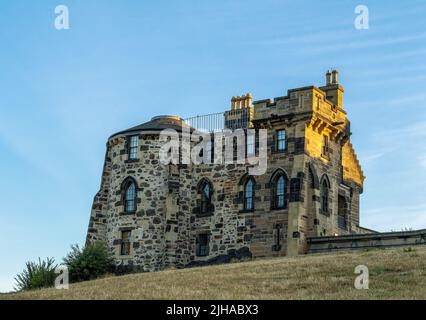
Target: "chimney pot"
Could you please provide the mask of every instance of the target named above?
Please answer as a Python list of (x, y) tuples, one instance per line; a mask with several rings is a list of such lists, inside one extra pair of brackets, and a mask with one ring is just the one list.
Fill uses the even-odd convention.
[(326, 84), (327, 86), (331, 84), (331, 74), (329, 70), (327, 70), (326, 77)]
[(231, 99), (231, 110), (235, 110), (236, 106), (236, 98), (234, 95)]
[(337, 70), (333, 70), (332, 73), (332, 84), (338, 84), (338, 72)]

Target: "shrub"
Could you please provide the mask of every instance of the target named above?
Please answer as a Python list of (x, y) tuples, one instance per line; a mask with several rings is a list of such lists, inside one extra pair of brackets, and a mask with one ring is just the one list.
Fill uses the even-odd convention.
[(70, 282), (74, 282), (85, 281), (94, 279), (102, 275), (112, 272), (114, 268), (113, 260), (109, 253), (105, 244), (98, 242), (93, 244), (89, 244), (81, 248), (77, 245), (71, 246), (71, 251), (63, 260), (67, 266), (69, 271)]
[(55, 271), (56, 266), (53, 258), (48, 258), (45, 260), (41, 260), (39, 257), (38, 263), (34, 262), (26, 262), (26, 268), (14, 278), (16, 283), (15, 290), (17, 291), (37, 289), (50, 287), (54, 286), (56, 276)]

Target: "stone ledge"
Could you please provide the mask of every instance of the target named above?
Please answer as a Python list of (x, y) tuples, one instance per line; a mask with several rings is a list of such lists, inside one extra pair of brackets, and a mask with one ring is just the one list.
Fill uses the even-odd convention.
[(315, 243), (328, 242), (332, 241), (333, 242), (353, 240), (366, 240), (364, 239), (373, 240), (382, 240), (388, 238), (405, 238), (422, 235), (426, 236), (426, 228), (421, 230), (411, 231), (392, 232), (382, 233), (360, 234), (355, 234), (338, 236), (316, 237), (311, 237), (307, 239), (308, 243)]

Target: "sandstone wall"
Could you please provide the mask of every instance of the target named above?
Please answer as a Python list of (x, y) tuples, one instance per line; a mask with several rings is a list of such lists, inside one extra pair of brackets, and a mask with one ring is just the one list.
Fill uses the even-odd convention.
[[(342, 106), (333, 105), (326, 97), (335, 95), (334, 101), (342, 103), (340, 87), (329, 87), (327, 93), (314, 87), (307, 87), (288, 91), (288, 96), (254, 102), (254, 128), (268, 130), (268, 164), (266, 174), (255, 177), (254, 198), (254, 211), (244, 211), (244, 184), (247, 178), (248, 164), (224, 164), (224, 159), (219, 164), (185, 165), (161, 165), (158, 157), (161, 144), (158, 134), (140, 132), (137, 160), (129, 160), (126, 134), (113, 136), (108, 143), (100, 190), (94, 200), (88, 231), (88, 241), (106, 241), (118, 265), (144, 271), (154, 271), (169, 267), (179, 267), (229, 261), (234, 258), (265, 257), (302, 254), (309, 250), (308, 238), (366, 232), (359, 227), (359, 197), (362, 190), (359, 173), (360, 168), (352, 147), (348, 148), (349, 124)], [(272, 194), (273, 186), (271, 180), (277, 172), (283, 172), (287, 180), (286, 191), (287, 207), (274, 210)], [(123, 182), (132, 178), (137, 183), (137, 209), (135, 213), (124, 213)], [(198, 209), (200, 201), (199, 184), (202, 179), (206, 179), (211, 183), (213, 190), (212, 198), (213, 212), (203, 216)], [(196, 256), (196, 238), (200, 233), (209, 235), (209, 256)], [(321, 211), (321, 183), (326, 176), (329, 182), (329, 209), (326, 213)], [(131, 230), (131, 253), (127, 256), (120, 255), (121, 232)], [(276, 149), (276, 131), (282, 129), (286, 130), (286, 149), (281, 152)], [(343, 210), (347, 217), (347, 224), (343, 229), (339, 224), (338, 214)], [(324, 152), (324, 136), (328, 137), (328, 150)]]

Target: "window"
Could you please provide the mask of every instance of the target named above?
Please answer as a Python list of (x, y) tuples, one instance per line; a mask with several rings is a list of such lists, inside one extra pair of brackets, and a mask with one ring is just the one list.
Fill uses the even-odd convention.
[(347, 219), (348, 203), (345, 197), (341, 195), (339, 195), (338, 198), (338, 217), (337, 215), (338, 221), (338, 227), (341, 229), (347, 230)]
[(131, 231), (122, 231), (121, 243), (121, 247), (120, 254), (123, 255), (130, 255), (130, 245)]
[(247, 157), (251, 157), (255, 156), (255, 136), (253, 135), (247, 135)]
[(328, 213), (329, 209), (329, 202), (328, 204), (329, 198), (329, 184), (327, 179), (325, 177), (321, 185), (321, 209), (322, 213)]
[(125, 212), (132, 212), (136, 211), (136, 187), (134, 182), (130, 182), (130, 185), (129, 183), (125, 192)]
[(137, 159), (138, 146), (139, 142), (139, 136), (132, 136), (130, 137), (129, 152), (129, 158), (130, 160), (134, 160)]
[(269, 184), (271, 192), (271, 209), (284, 209), (287, 207), (288, 197), (288, 179), (286, 173), (282, 169), (278, 169), (272, 176)]
[(286, 143), (286, 134), (285, 130), (279, 130), (277, 133), (277, 150), (280, 152), (285, 151)]
[(209, 183), (207, 181), (203, 183), (201, 191), (201, 213), (207, 213), (211, 211), (211, 195), (212, 191)]
[(276, 183), (276, 191), (275, 198), (276, 208), (278, 209), (285, 208), (285, 188), (286, 188), (285, 184), (285, 180), (284, 176), (281, 175), (278, 179)]
[(281, 249), (281, 230), (282, 228), (280, 224), (276, 224), (273, 231), (274, 244), (272, 247), (272, 251), (280, 251)]
[(208, 164), (214, 163), (213, 162), (213, 144), (211, 140), (209, 140), (206, 144), (205, 153), (205, 157), (204, 154), (204, 148), (203, 151), (203, 163)]
[(253, 210), (254, 208), (254, 183), (253, 179), (250, 178), (246, 183), (245, 185), (244, 192), (244, 210)]
[(328, 136), (325, 136), (324, 134), (323, 139), (323, 146), (322, 155), (324, 156), (328, 156), (329, 152), (329, 140)]
[(196, 243), (196, 255), (199, 256), (208, 256), (209, 254), (209, 235), (207, 234), (200, 234), (197, 236)]

